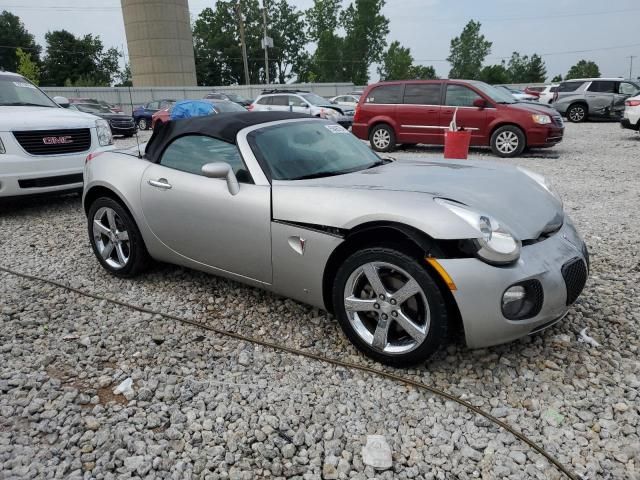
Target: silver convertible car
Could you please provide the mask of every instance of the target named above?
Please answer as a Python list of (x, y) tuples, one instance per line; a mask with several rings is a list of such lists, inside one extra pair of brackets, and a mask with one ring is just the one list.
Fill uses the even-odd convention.
[(86, 162), (83, 202), (87, 216), (90, 241), (98, 261), (111, 273), (127, 278), (140, 273), (151, 258), (231, 278), (333, 312), (349, 340), (369, 357), (394, 366), (420, 363), (455, 335), (462, 335), (469, 347), (483, 347), (510, 341), (545, 329), (562, 318), (583, 289), (588, 275), (588, 253), (558, 197), (542, 176), (509, 165), (470, 161), (398, 161), (382, 158), (336, 123), (290, 112), (239, 112), (169, 122), (153, 133), (143, 156), (131, 151), (111, 151), (90, 156)]

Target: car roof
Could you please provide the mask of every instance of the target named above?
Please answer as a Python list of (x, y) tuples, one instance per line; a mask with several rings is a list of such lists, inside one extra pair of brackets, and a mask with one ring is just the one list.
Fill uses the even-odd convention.
[(145, 158), (154, 163), (158, 163), (165, 148), (176, 138), (184, 135), (197, 134), (209, 136), (235, 145), (237, 133), (245, 128), (270, 122), (293, 119), (312, 119), (311, 115), (282, 111), (269, 111), (251, 112), (245, 111), (243, 112), (227, 112), (212, 116), (200, 116), (168, 122), (153, 132), (145, 150)]
[(0, 75), (12, 76), (24, 78), (23, 76), (17, 73), (5, 71), (0, 71)]
[(632, 81), (636, 82), (636, 80), (631, 79), (627, 79), (620, 77), (601, 77), (595, 78), (584, 78), (564, 80), (562, 83), (576, 82), (599, 81)]

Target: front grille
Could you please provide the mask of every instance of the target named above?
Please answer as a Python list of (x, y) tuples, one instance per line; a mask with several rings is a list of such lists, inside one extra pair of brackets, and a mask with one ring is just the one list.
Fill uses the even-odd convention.
[(19, 188), (41, 188), (71, 184), (83, 182), (83, 173), (75, 174), (29, 179), (18, 180)]
[(36, 130), (28, 131), (14, 131), (13, 134), (17, 141), (26, 152), (33, 155), (50, 155), (76, 153), (87, 151), (91, 145), (91, 136), (90, 129), (87, 128), (83, 129)]
[(133, 128), (134, 126), (134, 122), (132, 118), (123, 118), (121, 119), (111, 119), (110, 121), (110, 125), (115, 128)]
[(588, 274), (586, 264), (581, 258), (576, 258), (563, 265), (561, 272), (564, 279), (567, 293), (566, 306), (570, 305), (575, 302), (585, 286)]
[(563, 127), (564, 125), (562, 117), (559, 115), (553, 115), (552, 118), (553, 124), (559, 127)]

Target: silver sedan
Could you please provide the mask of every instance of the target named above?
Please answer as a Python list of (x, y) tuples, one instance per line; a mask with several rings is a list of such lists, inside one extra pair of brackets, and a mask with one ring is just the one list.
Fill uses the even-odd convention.
[(483, 347), (509, 341), (543, 330), (563, 318), (584, 287), (588, 274), (588, 252), (557, 196), (543, 177), (527, 170), (500, 164), (470, 161), (397, 161), (381, 158), (337, 124), (289, 112), (241, 112), (169, 122), (154, 133), (143, 155), (134, 150), (102, 153), (86, 160), (83, 204), (88, 217), (89, 238), (98, 261), (112, 274), (128, 278), (142, 272), (150, 259), (177, 264), (240, 281), (332, 312), (353, 344), (371, 358), (394, 366), (422, 362), (455, 335), (462, 335), (469, 347)]

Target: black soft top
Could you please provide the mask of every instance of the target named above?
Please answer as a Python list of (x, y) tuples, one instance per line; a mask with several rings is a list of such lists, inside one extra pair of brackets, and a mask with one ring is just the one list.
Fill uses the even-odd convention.
[(158, 163), (161, 155), (167, 146), (175, 139), (184, 135), (199, 134), (216, 138), (229, 143), (236, 144), (236, 136), (239, 131), (247, 127), (280, 120), (313, 118), (306, 114), (281, 111), (270, 111), (250, 112), (228, 112), (212, 115), (169, 121), (154, 130), (145, 150), (145, 158), (154, 163)]

